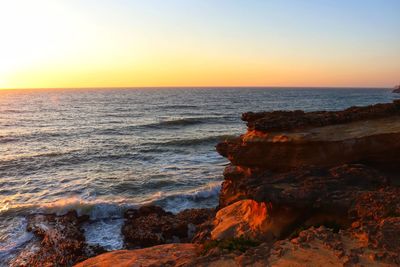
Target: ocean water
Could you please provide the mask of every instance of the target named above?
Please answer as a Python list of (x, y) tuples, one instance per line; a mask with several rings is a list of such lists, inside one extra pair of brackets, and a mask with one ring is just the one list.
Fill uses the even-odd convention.
[(239, 135), (246, 130), (245, 124), (240, 119), (241, 113), (248, 111), (281, 110), (337, 110), (351, 106), (390, 102), (396, 97), (390, 90), (374, 89), (316, 89), (298, 88), (294, 89), (252, 88), (152, 88), (136, 89), (94, 89), (22, 90), (0, 91), (0, 262), (4, 263), (33, 238), (25, 230), (27, 213), (54, 212), (61, 214), (75, 208), (79, 213), (90, 215), (91, 221), (85, 225), (86, 237), (89, 243), (99, 244), (107, 249), (118, 249), (122, 247), (122, 239), (119, 233), (122, 222), (122, 214), (125, 209), (149, 203), (157, 204), (173, 212), (192, 207), (212, 207), (217, 204), (223, 169), (228, 161), (216, 153), (214, 145), (228, 136)]

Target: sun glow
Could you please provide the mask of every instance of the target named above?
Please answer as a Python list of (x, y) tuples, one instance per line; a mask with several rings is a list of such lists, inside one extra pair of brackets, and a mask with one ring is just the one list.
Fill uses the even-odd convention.
[[(86, 1), (15, 0), (0, 2), (0, 88), (159, 86), (264, 86), (268, 85), (285, 86), (385, 86), (397, 82), (400, 69), (400, 52), (396, 45), (399, 41), (398, 36), (392, 32), (400, 23), (396, 16), (385, 13), (395, 9), (388, 5), (384, 14), (388, 21), (367, 25), (370, 17), (359, 17), (366, 25), (354, 23), (354, 14), (340, 14), (344, 21), (348, 20), (346, 25), (337, 20), (337, 15), (327, 6), (321, 6), (313, 14), (303, 10), (303, 17), (294, 17), (300, 7), (294, 7), (298, 2), (286, 5), (255, 1), (250, 3), (223, 1), (217, 2), (208, 0), (195, 2), (177, 0), (165, 1)], [(328, 14), (322, 21), (319, 13)], [(249, 14), (242, 15), (245, 6)], [(365, 12), (373, 11), (360, 9)]]
[(66, 48), (64, 44), (67, 37), (65, 32), (69, 27), (57, 16), (62, 16), (61, 7), (56, 6), (50, 1), (42, 2), (41, 6), (34, 2), (20, 1), (2, 1), (0, 5), (0, 31), (2, 38), (0, 45), (0, 87), (6, 87), (13, 84), (7, 81), (17, 72), (32, 68), (40, 64), (44, 64)]

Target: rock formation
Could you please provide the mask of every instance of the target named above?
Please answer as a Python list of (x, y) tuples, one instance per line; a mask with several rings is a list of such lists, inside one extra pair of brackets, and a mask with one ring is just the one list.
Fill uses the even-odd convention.
[[(219, 209), (228, 209), (240, 201), (250, 199), (268, 207), (268, 221), (280, 221), (273, 230), (266, 228), (263, 234), (257, 237), (273, 236), (277, 242), (270, 243), (271, 255), (267, 262), (273, 265), (293, 266), (316, 265), (320, 262), (332, 262), (333, 266), (372, 262), (391, 265), (400, 264), (400, 249), (398, 238), (400, 236), (398, 187), (400, 179), (400, 100), (389, 104), (381, 104), (365, 107), (355, 107), (336, 112), (324, 112), (280, 111), (243, 114), (242, 119), (247, 121), (248, 132), (238, 138), (226, 141), (217, 145), (218, 152), (229, 159), (231, 163), (224, 171), (225, 180), (221, 189)], [(340, 249), (325, 244), (337, 243)], [(293, 251), (287, 255), (281, 251)]]
[(59, 216), (52, 214), (38, 214), (29, 216), (28, 221), (27, 230), (35, 234), (37, 239), (24, 250), (20, 254), (11, 264), (13, 266), (71, 266), (72, 264), (103, 252), (101, 248), (88, 246), (85, 242), (85, 239), (81, 225), (88, 217), (79, 217), (76, 212), (72, 211), (64, 215)]
[(281, 172), (304, 166), (332, 167), (347, 163), (358, 162), (385, 169), (396, 167), (400, 164), (400, 158), (396, 156), (400, 146), (400, 138), (398, 134), (400, 130), (400, 100), (390, 104), (382, 104), (361, 108), (350, 108), (344, 111), (334, 112), (312, 112), (306, 113), (301, 111), (250, 113), (243, 114), (242, 119), (247, 121), (248, 129), (247, 133), (238, 138), (218, 144), (217, 149), (220, 154), (228, 158), (233, 165), (253, 169), (258, 168)]
[(189, 209), (181, 212), (176, 215), (165, 211), (161, 208), (156, 206), (145, 206), (135, 210), (132, 209), (125, 212), (126, 221), (122, 228), (122, 232), (125, 238), (127, 248), (140, 248), (163, 244), (169, 243), (186, 242), (192, 241), (199, 229), (198, 227), (205, 222), (213, 217), (213, 211), (210, 209)]
[(237, 238), (241, 237), (252, 238), (265, 234), (267, 228), (271, 228), (269, 219), (270, 215), (267, 207), (265, 203), (259, 203), (253, 200), (243, 200), (237, 202), (218, 211), (215, 217), (215, 226), (211, 233), (211, 238), (215, 240), (219, 240), (227, 238)]

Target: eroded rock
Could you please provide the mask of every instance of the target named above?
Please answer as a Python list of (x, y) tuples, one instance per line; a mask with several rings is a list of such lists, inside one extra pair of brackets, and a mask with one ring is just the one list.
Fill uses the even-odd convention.
[[(367, 246), (355, 238), (347, 231), (342, 231), (336, 234), (331, 230), (324, 227), (315, 228), (313, 227), (299, 233), (299, 236), (290, 240), (283, 240), (275, 243), (271, 250), (268, 261), (270, 266), (397, 266), (398, 262), (394, 257), (386, 257), (386, 250), (371, 248)], [(382, 257), (376, 256), (381, 254)]]
[(360, 195), (354, 205), (353, 209), (350, 210), (350, 216), (354, 219), (351, 230), (351, 234), (370, 248), (381, 249), (384, 253), (385, 258), (389, 258), (398, 264), (400, 264), (400, 194), (400, 188), (392, 187), (388, 187), (372, 192), (367, 192)]
[(237, 202), (218, 211), (214, 221), (214, 228), (211, 234), (212, 239), (237, 238), (239, 237), (254, 238), (264, 234), (270, 224), (269, 209), (265, 202), (259, 203), (253, 200), (243, 200)]
[(283, 173), (276, 173), (266, 170), (248, 169), (227, 167), (231, 172), (225, 172), (225, 180), (222, 186), (220, 198), (220, 207), (224, 207), (238, 200), (250, 198), (260, 202), (272, 203), (272, 207), (291, 207), (305, 211), (315, 209), (324, 209), (328, 211), (333, 209), (347, 213), (347, 210), (356, 198), (359, 193), (367, 191), (375, 190), (387, 184), (387, 179), (379, 172), (364, 165), (356, 164), (346, 164), (328, 169), (322, 168), (303, 168)]
[[(400, 179), (400, 100), (390, 104), (381, 104), (365, 107), (354, 107), (343, 111), (331, 112), (307, 112), (298, 111), (290, 112), (282, 111), (244, 114), (242, 118), (248, 122), (248, 132), (238, 138), (225, 141), (217, 145), (218, 152), (230, 160), (231, 165), (225, 168), (224, 175), (225, 179), (221, 190), (219, 206), (220, 211), (228, 210), (250, 199), (262, 206), (268, 207), (263, 225), (268, 225), (267, 221), (278, 221), (280, 217), (284, 223), (280, 222), (280, 232), (273, 235), (277, 240), (270, 251), (264, 248), (265, 255), (269, 251), (269, 259), (259, 266), (396, 266), (400, 264), (399, 236), (400, 192), (398, 186)], [(226, 223), (216, 224), (216, 229), (230, 237), (235, 236), (235, 231), (227, 226), (241, 225), (243, 216), (226, 216)], [(234, 266), (238, 265), (237, 256), (228, 256), (227, 260)], [(263, 232), (256, 228), (258, 236), (270, 235), (271, 231)]]
[(345, 111), (331, 112), (271, 112), (248, 115), (244, 117), (249, 121), (248, 132), (237, 139), (228, 140), (217, 145), (217, 152), (226, 157), (236, 166), (267, 169), (272, 171), (285, 172), (295, 168), (312, 166), (328, 168), (348, 163), (363, 163), (383, 169), (396, 169), (400, 164), (400, 159), (397, 155), (400, 148), (400, 101), (396, 101), (392, 104), (382, 104), (361, 108), (351, 108)]
[(32, 215), (28, 217), (28, 221), (27, 230), (35, 234), (38, 238), (38, 242), (26, 249), (30, 251), (22, 251), (20, 255), (11, 263), (14, 266), (70, 266), (76, 262), (87, 257), (87, 248), (84, 235), (81, 226), (86, 217), (79, 217), (76, 212), (72, 211), (63, 216), (59, 216), (52, 214), (44, 214)]
[(122, 228), (122, 232), (125, 238), (126, 246), (129, 248), (135, 248), (146, 247), (168, 243), (189, 242), (195, 235), (197, 231), (197, 227), (209, 219), (213, 216), (213, 211), (210, 209), (192, 209), (186, 210), (175, 215), (169, 212), (164, 211), (162, 208), (155, 206), (145, 206), (135, 210), (129, 210), (125, 212), (126, 221)]
[(327, 111), (305, 112), (300, 110), (294, 111), (282, 111), (262, 112), (256, 113), (250, 112), (242, 114), (242, 120), (246, 121), (249, 130), (255, 130), (263, 132), (270, 132), (303, 129), (311, 127), (319, 127), (331, 125), (342, 124), (359, 121), (363, 121), (373, 119), (383, 118), (395, 115), (400, 115), (400, 101), (396, 99), (393, 103), (385, 104), (379, 104), (362, 107), (351, 107), (342, 111)]

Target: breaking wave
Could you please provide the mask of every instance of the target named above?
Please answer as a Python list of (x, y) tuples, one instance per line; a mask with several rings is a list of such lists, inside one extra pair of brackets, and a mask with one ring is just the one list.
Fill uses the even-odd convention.
[[(5, 216), (18, 215), (24, 216), (37, 213), (52, 214), (62, 215), (73, 210), (77, 211), (78, 215), (88, 215), (91, 220), (119, 218), (123, 218), (123, 212), (130, 208), (137, 208), (141, 206), (150, 204), (159, 205), (167, 210), (177, 212), (183, 209), (202, 206), (203, 202), (208, 200), (213, 201), (218, 197), (221, 186), (221, 182), (213, 182), (198, 188), (179, 193), (174, 193), (168, 194), (160, 192), (156, 192), (146, 200), (139, 202), (135, 202), (132, 200), (122, 198), (109, 201), (100, 199), (90, 200), (85, 199), (78, 196), (62, 199), (52, 202), (37, 204), (12, 205), (9, 201), (0, 210), (0, 214)], [(214, 202), (211, 206), (215, 206), (218, 202)]]

